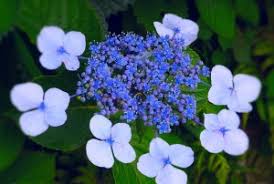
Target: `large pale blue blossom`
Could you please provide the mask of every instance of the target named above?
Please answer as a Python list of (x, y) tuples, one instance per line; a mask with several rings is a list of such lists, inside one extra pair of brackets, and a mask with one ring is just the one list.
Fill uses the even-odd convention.
[(110, 120), (101, 115), (96, 115), (91, 118), (90, 123), (90, 130), (95, 138), (98, 138), (89, 140), (86, 146), (86, 152), (89, 160), (95, 165), (99, 167), (110, 168), (114, 165), (114, 160), (113, 153), (117, 160), (123, 163), (129, 163), (135, 160), (136, 156), (135, 151), (129, 143), (131, 139), (131, 130), (129, 125), (125, 123), (118, 123), (113, 126)]
[(66, 122), (67, 118), (66, 110), (69, 104), (70, 100), (68, 93), (56, 88), (49, 88), (44, 94), (42, 87), (35, 83), (29, 82), (27, 83), (19, 84), (13, 87), (11, 91), (11, 102), (19, 111), (24, 112), (21, 116), (19, 120), (19, 124), (23, 132), (27, 135), (31, 136), (35, 136), (39, 135), (47, 130), (49, 126), (55, 127), (63, 125)]
[(39, 59), (41, 65), (47, 69), (52, 70), (56, 69), (61, 66), (63, 62), (67, 70), (73, 71), (79, 69), (80, 65), (78, 57), (84, 52), (86, 45), (85, 37), (81, 32), (71, 31), (65, 34), (63, 30), (58, 27), (54, 26), (47, 26), (42, 29), (37, 38), (37, 45), (39, 50), (42, 54)]
[(121, 110), (123, 113), (122, 118), (128, 122), (140, 119), (144, 121), (146, 125), (156, 125), (160, 133), (166, 133), (171, 131), (171, 126), (178, 125), (187, 121), (197, 119), (196, 112), (196, 100), (194, 95), (186, 94), (182, 92), (182, 87), (195, 89), (200, 81), (200, 75), (208, 75), (208, 70), (201, 61), (196, 62), (192, 61), (189, 55), (185, 52), (183, 47), (184, 39), (178, 38), (170, 39), (167, 37), (159, 37), (155, 35), (150, 35), (144, 37), (131, 33), (118, 35), (109, 35), (104, 42), (96, 43), (91, 43), (90, 48), (91, 54), (85, 71), (81, 75), (81, 79), (78, 83), (78, 88), (76, 93), (81, 97), (82, 101), (91, 100), (95, 100), (101, 110), (100, 114), (107, 115), (114, 114)]
[(162, 23), (158, 22), (154, 22), (154, 26), (157, 32), (160, 36), (168, 36), (171, 38), (180, 38), (184, 40), (184, 45), (185, 47), (189, 45), (197, 39), (199, 28), (197, 24), (191, 20), (187, 19), (184, 19), (176, 15), (172, 14), (169, 13), (164, 15)]
[(214, 114), (204, 114), (204, 125), (206, 129), (200, 134), (200, 138), (202, 146), (207, 150), (212, 153), (218, 153), (224, 151), (231, 155), (239, 155), (244, 153), (248, 148), (249, 141), (247, 136), (243, 130), (239, 129), (240, 121), (239, 117), (235, 112), (228, 110), (224, 109), (219, 112), (218, 115)]
[(252, 109), (251, 102), (255, 101), (258, 97), (260, 93), (261, 87), (261, 82), (256, 77), (244, 74), (238, 74), (233, 77), (232, 73), (225, 66), (217, 65), (212, 68), (211, 74), (211, 82), (212, 86), (208, 93), (208, 100), (216, 105), (227, 105), (229, 109), (238, 112), (250, 112)]
[(152, 178), (156, 177), (156, 184), (187, 184), (187, 176), (184, 171), (183, 171), (175, 167), (185, 168), (189, 167), (193, 163), (194, 159), (194, 153), (191, 148), (183, 145), (177, 144), (170, 145), (166, 142), (160, 138), (154, 138), (150, 144), (149, 153), (142, 155), (139, 159), (137, 166), (138, 170), (143, 174), (148, 177)]

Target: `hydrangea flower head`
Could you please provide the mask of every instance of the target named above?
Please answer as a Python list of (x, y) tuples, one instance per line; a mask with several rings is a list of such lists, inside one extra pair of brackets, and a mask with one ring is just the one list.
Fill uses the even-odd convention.
[(255, 101), (258, 97), (260, 93), (261, 87), (261, 82), (255, 77), (249, 75), (243, 74), (238, 74), (233, 77), (232, 73), (225, 66), (217, 65), (212, 68), (211, 74), (211, 80), (212, 86), (209, 91), (208, 96), (208, 100), (212, 103), (216, 105), (227, 105), (229, 109), (238, 112), (250, 112), (252, 109), (251, 102)]
[(44, 93), (42, 88), (37, 84), (30, 82), (27, 83), (19, 84), (14, 87), (11, 91), (11, 102), (19, 111), (24, 112), (20, 117), (19, 124), (23, 132), (27, 135), (31, 136), (35, 136), (39, 135), (47, 130), (49, 126), (55, 127), (63, 125), (66, 122), (67, 118), (66, 110), (69, 104), (70, 100), (68, 93), (56, 88), (50, 88)]
[(185, 52), (182, 43), (185, 41), (180, 38), (169, 39), (168, 37), (159, 37), (153, 34), (146, 37), (139, 36), (132, 33), (117, 35), (109, 35), (104, 42), (96, 43), (92, 43), (90, 46), (91, 55), (85, 71), (81, 75), (81, 79), (78, 83), (77, 93), (83, 101), (90, 100), (96, 100), (98, 105), (101, 110), (100, 114), (107, 115), (115, 114), (120, 109), (123, 113), (122, 119), (130, 122), (139, 119), (144, 121), (146, 125), (155, 125), (158, 129), (160, 133), (166, 133), (171, 131), (171, 126), (178, 125), (187, 121), (196, 119), (196, 98), (192, 95), (182, 93), (182, 87), (195, 89), (200, 81), (200, 75), (207, 74), (206, 68), (201, 61), (196, 63), (192, 62), (190, 56)]
[(194, 159), (194, 153), (191, 148), (183, 145), (177, 144), (170, 145), (160, 138), (154, 138), (150, 144), (149, 153), (142, 155), (139, 159), (137, 166), (138, 170), (143, 174), (148, 177), (152, 178), (156, 177), (156, 184), (187, 184), (187, 176), (184, 171), (183, 171), (175, 167), (185, 168), (189, 167), (193, 163)]
[(73, 71), (78, 69), (80, 65), (78, 58), (84, 51), (86, 46), (85, 36), (81, 32), (71, 31), (65, 34), (63, 30), (58, 27), (52, 26), (47, 26), (42, 29), (37, 38), (37, 44), (39, 50), (42, 54), (39, 59), (41, 65), (47, 69), (52, 70), (56, 69), (61, 66), (63, 62), (67, 70)]
[(162, 23), (158, 22), (154, 22), (154, 26), (157, 32), (160, 36), (168, 36), (171, 38), (175, 37), (184, 39), (184, 45), (185, 47), (189, 45), (197, 39), (197, 37), (199, 29), (198, 25), (194, 22), (188, 19), (184, 19), (176, 15), (172, 14), (165, 14), (163, 18), (163, 19)]
[(235, 112), (229, 110), (223, 109), (217, 114), (219, 115), (213, 114), (204, 114), (204, 124), (206, 129), (200, 134), (200, 138), (202, 146), (207, 150), (212, 153), (218, 153), (224, 151), (231, 155), (240, 155), (244, 153), (248, 148), (249, 141), (247, 136), (243, 130), (239, 129), (240, 120), (238, 116)]
[(89, 160), (95, 165), (99, 167), (110, 168), (113, 166), (114, 162), (113, 153), (117, 160), (123, 163), (129, 163), (135, 160), (136, 156), (135, 151), (129, 143), (131, 139), (131, 130), (128, 124), (124, 123), (118, 123), (113, 126), (110, 120), (101, 115), (96, 115), (91, 118), (90, 123), (90, 129), (93, 135), (97, 139), (93, 139), (89, 140), (86, 146), (86, 152)]

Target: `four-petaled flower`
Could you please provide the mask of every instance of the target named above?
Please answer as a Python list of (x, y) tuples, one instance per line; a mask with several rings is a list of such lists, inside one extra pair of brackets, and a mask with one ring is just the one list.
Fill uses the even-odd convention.
[(19, 111), (24, 112), (21, 116), (19, 120), (19, 124), (23, 132), (27, 135), (31, 136), (35, 136), (39, 135), (47, 130), (49, 126), (55, 127), (63, 125), (66, 122), (67, 118), (66, 110), (69, 104), (70, 100), (70, 96), (65, 92), (59, 89), (55, 88), (51, 88), (47, 90), (44, 95), (42, 87), (35, 83), (29, 82), (27, 83), (19, 84), (13, 87), (11, 91), (11, 102)]
[(239, 155), (244, 153), (248, 148), (249, 141), (247, 136), (243, 130), (239, 129), (240, 120), (238, 116), (235, 112), (229, 110), (223, 109), (217, 114), (219, 115), (213, 114), (204, 114), (204, 125), (206, 129), (201, 132), (200, 137), (201, 145), (207, 150), (212, 153), (218, 153), (224, 150), (227, 153), (231, 155)]
[(194, 154), (191, 148), (183, 145), (177, 144), (170, 145), (166, 142), (160, 138), (154, 138), (150, 144), (149, 153), (142, 155), (139, 159), (137, 166), (138, 170), (143, 174), (148, 177), (156, 177), (156, 184), (182, 184), (187, 183), (187, 176), (184, 171), (178, 169), (173, 166), (184, 168), (189, 167), (193, 163), (194, 159)]
[(165, 16), (163, 18), (162, 23), (158, 22), (154, 22), (154, 26), (157, 32), (160, 36), (169, 36), (171, 39), (173, 36), (177, 38), (182, 38), (184, 41), (184, 45), (185, 47), (189, 45), (194, 41), (197, 39), (199, 28), (197, 24), (191, 20), (187, 19), (184, 19), (176, 15), (172, 14), (165, 14)]
[(90, 123), (90, 129), (92, 133), (97, 139), (93, 139), (89, 140), (86, 146), (86, 151), (88, 159), (95, 165), (99, 167), (110, 168), (113, 166), (114, 162), (113, 153), (117, 160), (123, 163), (129, 163), (135, 160), (136, 154), (129, 142), (131, 139), (131, 130), (129, 125), (125, 123), (118, 123), (113, 126), (110, 120), (105, 117), (101, 115), (96, 115), (91, 118)]
[(67, 70), (74, 71), (78, 69), (80, 65), (78, 57), (84, 52), (86, 45), (85, 37), (81, 32), (71, 31), (65, 34), (63, 30), (57, 27), (53, 26), (47, 26), (42, 29), (38, 36), (37, 41), (38, 49), (42, 54), (39, 59), (42, 66), (50, 70), (56, 69), (61, 66), (62, 62), (64, 63)]
[(254, 101), (258, 98), (261, 88), (261, 82), (255, 77), (249, 75), (243, 74), (238, 74), (233, 77), (232, 73), (225, 66), (217, 65), (212, 68), (211, 74), (211, 82), (212, 86), (208, 93), (208, 100), (212, 103), (216, 105), (227, 105), (229, 109), (238, 112), (249, 112), (253, 109), (250, 103)]

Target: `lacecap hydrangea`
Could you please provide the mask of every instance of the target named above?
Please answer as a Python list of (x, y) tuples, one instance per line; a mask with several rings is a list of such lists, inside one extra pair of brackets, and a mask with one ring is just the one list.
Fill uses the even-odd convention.
[(171, 131), (171, 126), (178, 125), (189, 120), (197, 121), (196, 110), (196, 100), (194, 96), (182, 93), (182, 87), (194, 90), (200, 81), (200, 75), (209, 76), (209, 71), (202, 61), (193, 62), (185, 50), (184, 45), (184, 40), (180, 38), (166, 36), (160, 37), (154, 34), (150, 34), (145, 37), (140, 36), (133, 33), (124, 33), (119, 35), (108, 35), (104, 42), (99, 43), (95, 42), (91, 43), (89, 48), (90, 52), (90, 56), (85, 71), (81, 75), (81, 79), (78, 83), (77, 93), (82, 101), (95, 100), (103, 115), (109, 115), (117, 113), (120, 109), (123, 113), (122, 118), (128, 122), (138, 119), (143, 120), (146, 125), (156, 125), (160, 133), (166, 133)]

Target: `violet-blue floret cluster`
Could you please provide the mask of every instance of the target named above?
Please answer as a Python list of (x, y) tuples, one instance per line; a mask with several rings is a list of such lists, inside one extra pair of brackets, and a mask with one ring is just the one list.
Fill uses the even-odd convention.
[(111, 115), (120, 111), (124, 112), (121, 118), (129, 122), (139, 119), (143, 120), (145, 124), (150, 126), (155, 125), (158, 129), (160, 133), (167, 133), (171, 131), (171, 126), (178, 125), (184, 123), (188, 120), (197, 120), (196, 111), (196, 101), (193, 95), (183, 93), (181, 88), (195, 89), (200, 81), (199, 75), (209, 76), (209, 70), (201, 61), (194, 63), (188, 54), (184, 51), (182, 39), (176, 38), (161, 37), (151, 34), (144, 37), (131, 33), (125, 33), (118, 35), (107, 35), (105, 42), (95, 42), (90, 44), (90, 50), (91, 54), (85, 70), (81, 75), (81, 79), (78, 83), (77, 93), (82, 101), (95, 100), (103, 115)]

